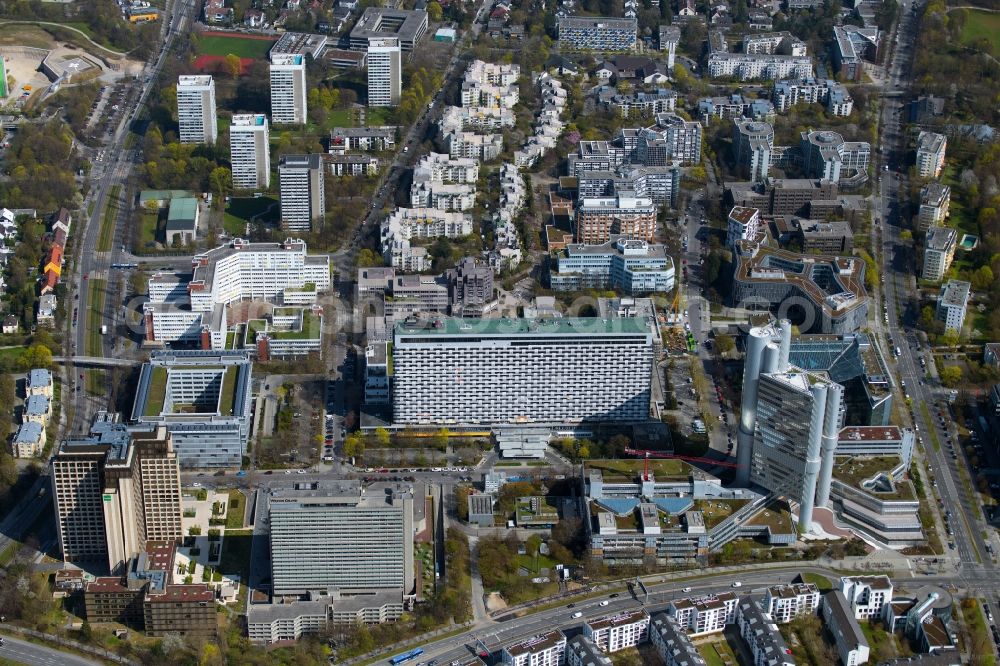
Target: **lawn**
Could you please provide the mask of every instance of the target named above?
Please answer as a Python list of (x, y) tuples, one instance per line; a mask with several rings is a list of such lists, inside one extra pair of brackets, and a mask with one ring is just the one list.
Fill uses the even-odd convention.
[(234, 54), (240, 57), (260, 59), (265, 59), (274, 41), (266, 39), (255, 39), (230, 36), (204, 35), (199, 38), (198, 49), (199, 54), (218, 56), (223, 56)]
[(139, 232), (137, 237), (138, 245), (135, 249), (141, 252), (146, 252), (154, 248), (159, 236), (159, 213), (154, 214), (147, 212), (142, 212), (139, 222)]
[(813, 584), (822, 592), (823, 592), (833, 589), (833, 585), (829, 579), (821, 575), (813, 573), (805, 573), (801, 575), (805, 582)]
[(103, 356), (102, 350), (101, 319), (103, 312), (107, 283), (106, 279), (93, 278), (89, 280), (88, 311), (84, 322), (87, 327), (86, 350), (86, 355), (97, 357)]
[(734, 653), (726, 641), (722, 640), (703, 644), (697, 646), (699, 652), (709, 666), (734, 666), (737, 662)]
[(972, 44), (983, 37), (991, 41), (994, 52), (1000, 51), (1000, 13), (988, 12), (977, 10), (967, 10), (967, 18), (963, 27), (961, 37), (963, 43)]
[(391, 108), (383, 107), (372, 107), (366, 109), (366, 126), (375, 126), (392, 125), (396, 124), (395, 119), (394, 112)]
[(245, 227), (247, 222), (256, 217), (265, 222), (273, 222), (277, 221), (279, 214), (278, 202), (276, 198), (263, 196), (258, 197), (232, 198), (225, 211), (224, 220), (224, 226), (226, 233), (232, 236), (242, 236), (246, 234)]
[(327, 120), (327, 124), (331, 127), (353, 127), (355, 124), (353, 109), (349, 108), (344, 109), (334, 109), (330, 111)]
[(119, 208), (118, 199), (121, 189), (119, 185), (115, 185), (110, 189), (107, 205), (103, 213), (96, 249), (99, 252), (107, 252), (111, 250), (115, 228), (115, 222)]
[(244, 517), (246, 509), (246, 496), (241, 492), (237, 490), (229, 490), (229, 504), (227, 509), (226, 530), (236, 529), (240, 529), (244, 527)]
[(252, 530), (243, 530), (236, 532), (228, 529), (223, 538), (222, 554), (218, 570), (224, 574), (235, 574), (240, 576), (240, 580), (245, 584), (249, 579), (249, 573), (251, 557), (251, 551), (253, 535)]

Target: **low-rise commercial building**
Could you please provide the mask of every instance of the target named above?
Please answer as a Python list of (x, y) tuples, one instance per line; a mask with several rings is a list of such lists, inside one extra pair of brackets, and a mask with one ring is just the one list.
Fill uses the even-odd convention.
[(390, 37), (398, 38), (401, 49), (405, 52), (413, 51), (416, 44), (428, 29), (428, 16), (425, 10), (407, 10), (373, 6), (366, 9), (350, 32), (348, 39), (351, 49), (357, 51), (366, 51), (369, 45), (369, 40)]

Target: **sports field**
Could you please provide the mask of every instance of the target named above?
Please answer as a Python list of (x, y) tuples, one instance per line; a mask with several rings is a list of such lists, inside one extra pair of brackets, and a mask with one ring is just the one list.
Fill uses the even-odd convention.
[(212, 34), (204, 33), (200, 38), (198, 44), (198, 51), (200, 55), (219, 56), (234, 54), (242, 58), (264, 59), (275, 40), (268, 38), (259, 38)]
[(963, 43), (971, 44), (982, 38), (987, 38), (992, 42), (994, 54), (1000, 52), (1000, 12), (989, 12), (977, 10), (967, 10), (967, 18), (962, 30), (961, 38)]

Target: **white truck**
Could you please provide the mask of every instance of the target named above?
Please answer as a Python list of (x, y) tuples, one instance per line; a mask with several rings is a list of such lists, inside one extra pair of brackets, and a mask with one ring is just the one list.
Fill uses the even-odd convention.
[(101, 334), (102, 335), (106, 335), (107, 333), (108, 328), (107, 325), (102, 325), (100, 330)]

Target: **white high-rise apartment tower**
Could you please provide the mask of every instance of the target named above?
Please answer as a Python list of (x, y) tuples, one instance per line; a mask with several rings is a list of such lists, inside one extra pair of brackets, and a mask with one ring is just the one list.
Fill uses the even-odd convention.
[(270, 79), (272, 114), (272, 122), (279, 124), (305, 124), (307, 116), (307, 91), (305, 61), (303, 54), (280, 53), (271, 55)]
[(309, 230), (313, 220), (321, 219), (325, 212), (324, 167), (322, 157), (316, 153), (308, 155), (285, 155), (280, 159), (278, 168), (280, 187), (281, 223), (284, 228), (296, 231)]
[(214, 78), (209, 75), (183, 75), (178, 77), (177, 94), (177, 103), (180, 143), (199, 143), (214, 144), (217, 139), (217, 122)]
[(269, 133), (267, 116), (261, 114), (238, 114), (233, 116), (230, 128), (231, 168), (234, 187), (238, 189), (268, 189), (270, 180)]
[(398, 38), (394, 37), (369, 38), (367, 57), (368, 79), (368, 107), (390, 107), (398, 105), (401, 94), (401, 49)]

